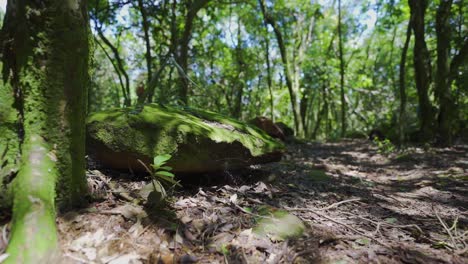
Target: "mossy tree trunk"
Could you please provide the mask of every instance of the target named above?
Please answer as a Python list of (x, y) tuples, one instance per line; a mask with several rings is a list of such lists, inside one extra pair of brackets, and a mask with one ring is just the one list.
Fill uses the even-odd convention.
[[(11, 180), (16, 174), (18, 170), (19, 154), (19, 136), (18, 138), (19, 128), (18, 111), (13, 107), (14, 103), (14, 98), (11, 96), (13, 92), (12, 87), (7, 83), (3, 83), (0, 79), (0, 211), (11, 207), (12, 200), (11, 197)], [(2, 66), (0, 62), (0, 68)]]
[(9, 256), (4, 263), (50, 263), (57, 252), (57, 238), (55, 222), (56, 201), (59, 207), (69, 207), (80, 202), (86, 191), (84, 150), (85, 144), (85, 129), (84, 125), (89, 77), (88, 70), (89, 46), (89, 22), (87, 17), (86, 0), (52, 0), (44, 1), (22, 0), (9, 0), (0, 40), (3, 56), (3, 78), (12, 86), (13, 107), (17, 110), (19, 149), (20, 161), (17, 175), (12, 179), (13, 213), (11, 237), (7, 250)]

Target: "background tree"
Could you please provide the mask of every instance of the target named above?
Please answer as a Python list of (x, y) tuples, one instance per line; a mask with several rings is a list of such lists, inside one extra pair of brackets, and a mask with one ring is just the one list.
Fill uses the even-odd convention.
[[(396, 141), (415, 139), (432, 142), (437, 134), (460, 135), (466, 118), (466, 92), (463, 84), (466, 80), (466, 18), (467, 8), (460, 0), (453, 0), (449, 11), (442, 20), (437, 20), (437, 15), (446, 1), (435, 2), (380, 0), (361, 1), (358, 5), (348, 0), (338, 2), (249, 0), (241, 3), (233, 1), (226, 2), (174, 0), (129, 2), (120, 0), (93, 0), (100, 8), (91, 11), (96, 38), (105, 49), (95, 49), (96, 56), (105, 57), (109, 60), (95, 60), (95, 70), (90, 98), (100, 104), (90, 108), (101, 109), (135, 102), (135, 88), (146, 86), (143, 101), (173, 104), (188, 104), (193, 107), (208, 108), (241, 119), (250, 119), (257, 115), (265, 115), (294, 127), (299, 137), (327, 139), (362, 135), (373, 129), (386, 130), (386, 136)], [(439, 77), (438, 59), (446, 50), (449, 75)], [(443, 31), (433, 30), (438, 22)], [(408, 22), (414, 21), (408, 33)], [(437, 44), (439, 39), (449, 43)], [(115, 102), (116, 94), (122, 97)]]

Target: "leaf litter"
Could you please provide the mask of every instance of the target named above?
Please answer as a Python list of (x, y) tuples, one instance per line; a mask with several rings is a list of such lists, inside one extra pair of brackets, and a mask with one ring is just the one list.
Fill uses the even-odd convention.
[[(185, 188), (178, 188), (162, 208), (146, 208), (143, 203), (148, 196), (144, 189), (150, 179), (135, 180), (133, 175), (93, 168), (88, 171), (88, 183), (93, 199), (87, 208), (61, 214), (57, 219), (63, 263), (304, 263), (468, 263), (467, 245), (468, 145), (427, 151), (414, 147), (401, 154), (381, 155), (371, 143), (363, 140), (346, 140), (333, 143), (290, 143), (283, 161), (237, 172), (229, 171), (203, 178), (210, 179), (200, 183), (181, 182)], [(286, 230), (294, 228), (276, 228), (275, 215), (295, 216), (303, 227), (299, 235), (282, 237), (268, 232), (277, 229)], [(0, 220), (0, 263), (6, 258), (5, 249), (8, 243), (9, 226), (7, 217)], [(262, 222), (268, 222), (267, 232), (256, 232)]]

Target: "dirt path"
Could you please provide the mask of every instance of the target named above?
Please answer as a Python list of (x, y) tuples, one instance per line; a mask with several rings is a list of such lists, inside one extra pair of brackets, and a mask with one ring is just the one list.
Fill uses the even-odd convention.
[[(468, 146), (445, 149), (410, 149), (404, 154), (380, 155), (376, 146), (366, 141), (343, 141), (336, 143), (288, 144), (288, 152), (282, 162), (261, 166), (242, 172), (224, 171), (208, 182), (206, 177), (196, 183), (184, 182), (185, 191), (176, 192), (165, 210), (152, 211), (128, 201), (145, 183), (125, 180), (111, 180), (109, 172), (89, 171), (90, 185), (97, 200), (89, 208), (61, 216), (58, 221), (64, 262), (75, 263), (311, 263), (468, 263), (467, 243), (468, 233)], [(285, 209), (302, 219), (306, 226), (304, 235), (297, 239), (284, 240), (272, 237), (260, 238), (252, 235), (252, 229), (258, 220), (258, 211), (266, 205), (280, 209)]]

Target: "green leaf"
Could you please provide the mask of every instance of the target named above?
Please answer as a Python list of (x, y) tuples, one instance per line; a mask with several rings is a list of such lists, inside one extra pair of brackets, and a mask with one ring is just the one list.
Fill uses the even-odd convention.
[(160, 169), (166, 171), (171, 171), (172, 169), (172, 167), (168, 166), (163, 166), (158, 169)]
[(173, 178), (175, 175), (173, 173), (166, 171), (158, 171), (154, 174), (158, 176), (163, 176)]
[(360, 238), (362, 239), (357, 239), (356, 242), (357, 243), (361, 245), (365, 245), (364, 246), (369, 244), (370, 243), (370, 239), (366, 238)]
[(244, 207), (243, 209), (248, 212), (252, 213), (253, 211), (254, 210), (250, 207)]
[(166, 154), (162, 155), (159, 155), (155, 157), (154, 156), (153, 165), (154, 166), (160, 167), (172, 157), (170, 154)]

